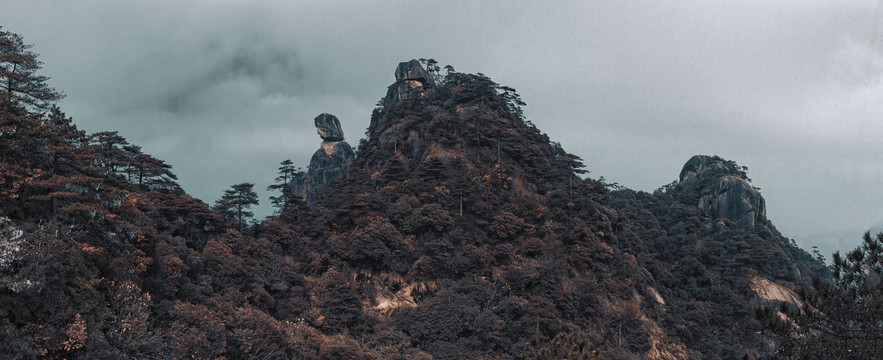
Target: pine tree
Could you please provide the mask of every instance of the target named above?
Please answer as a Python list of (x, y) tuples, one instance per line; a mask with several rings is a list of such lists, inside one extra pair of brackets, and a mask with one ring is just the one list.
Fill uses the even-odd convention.
[(255, 184), (249, 183), (241, 183), (232, 186), (231, 189), (225, 190), (224, 194), (216, 203), (215, 208), (229, 221), (235, 222), (235, 227), (240, 230), (246, 227), (248, 219), (254, 216), (253, 212), (249, 211), (252, 205), (259, 205), (258, 197), (253, 188)]
[(40, 116), (28, 112), (18, 104), (6, 101), (0, 101), (0, 214), (8, 216), (14, 216), (21, 211), (27, 195), (23, 190), (42, 175), (43, 171), (32, 150), (43, 147), (34, 135), (41, 122)]
[(832, 268), (833, 278), (829, 281), (813, 277), (811, 289), (800, 290), (801, 305), (797, 306), (783, 303), (780, 310), (786, 318), (781, 318), (778, 313), (768, 306), (757, 308), (756, 315), (766, 328), (783, 337), (782, 343), (776, 354), (779, 358), (817, 358), (862, 359), (879, 358), (883, 349), (883, 282), (880, 277), (883, 272), (883, 233), (877, 234), (874, 239), (869, 233), (864, 233), (863, 244), (843, 257), (836, 251), (833, 256)]
[(98, 162), (99, 166), (108, 170), (110, 175), (116, 174), (118, 170), (124, 168), (129, 162), (124, 148), (129, 146), (129, 142), (116, 131), (105, 131), (92, 134), (91, 144), (94, 145), (98, 156)]
[(43, 176), (32, 183), (34, 195), (32, 199), (45, 201), (45, 210), (39, 211), (53, 215), (66, 215), (68, 207), (82, 208), (88, 204), (94, 203), (94, 189), (99, 188), (102, 181), (97, 175), (101, 170), (93, 166), (96, 155), (93, 147), (88, 145), (89, 138), (84, 131), (79, 130), (65, 114), (57, 106), (52, 106), (33, 136), (47, 151), (38, 153), (41, 157), (41, 167), (45, 170)]
[(142, 152), (140, 146), (134, 145), (123, 146), (123, 150), (126, 154), (127, 170), (126, 168), (127, 179), (130, 183), (146, 187), (153, 190), (178, 190), (178, 185), (175, 181), (178, 177), (171, 172), (171, 166), (162, 161)]
[(281, 162), (278, 171), (278, 175), (275, 179), (276, 183), (267, 187), (267, 191), (279, 191), (282, 193), (278, 196), (271, 196), (270, 200), (272, 204), (276, 209), (275, 214), (278, 215), (285, 209), (295, 205), (300, 199), (297, 195), (293, 194), (292, 184), (302, 177), (304, 173), (303, 169), (294, 166), (292, 160), (288, 159)]
[(55, 101), (62, 99), (64, 95), (45, 84), (49, 77), (35, 74), (41, 68), (43, 63), (37, 60), (37, 54), (29, 50), (33, 45), (25, 44), (21, 36), (17, 34), (5, 31), (0, 26), (0, 93), (0, 102), (10, 102), (23, 105), (31, 110), (43, 110), (47, 108)]

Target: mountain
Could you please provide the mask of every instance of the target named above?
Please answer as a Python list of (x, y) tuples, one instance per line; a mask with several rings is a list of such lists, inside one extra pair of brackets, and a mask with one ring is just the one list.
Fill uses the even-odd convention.
[(416, 60), (399, 64), (395, 82), (372, 115), (367, 138), (361, 142), (349, 172), (327, 192), (318, 207), (285, 212), (279, 221), (281, 228), (309, 233), (299, 242), (312, 252), (310, 264), (301, 271), (320, 279), (330, 272), (347, 277), (359, 300), (352, 299), (348, 322), (329, 324), (326, 320), (346, 314), (324, 306), (304, 321), (326, 331), (363, 327), (379, 333), (372, 336), (406, 335), (409, 345), (436, 358), (519, 357), (552, 349), (558, 337), (586, 344), (584, 350), (613, 358), (642, 357), (655, 358), (759, 356), (772, 350), (752, 312), (753, 305), (782, 301), (797, 302), (793, 289), (813, 275), (825, 276), (827, 269), (777, 231), (766, 217), (764, 199), (750, 183), (745, 168), (716, 156), (697, 156), (686, 162), (677, 182), (653, 194), (622, 190), (609, 192), (600, 181), (578, 177), (583, 166), (579, 158), (566, 152), (519, 115), (521, 101), (513, 89), (498, 85), (484, 76), (452, 72), (444, 76), (425, 71)]
[(59, 109), (36, 113), (8, 98), (0, 98), (0, 213), (5, 217), (0, 226), (0, 353), (6, 358), (301, 358), (306, 359), (615, 358), (759, 358), (771, 352), (775, 342), (754, 318), (753, 305), (799, 301), (793, 290), (813, 275), (826, 276), (826, 268), (778, 232), (766, 216), (763, 198), (747, 177), (747, 168), (715, 156), (697, 156), (687, 161), (676, 181), (651, 194), (618, 188), (587, 177), (581, 158), (567, 152), (523, 117), (519, 94), (481, 74), (466, 74), (413, 60), (397, 65), (396, 79), (369, 118), (367, 135), (352, 152), (334, 115), (321, 114), (314, 120), (323, 141), (306, 174), (289, 184), (292, 197), (279, 216), (241, 230), (205, 204), (186, 195), (166, 166), (113, 132), (85, 135)]

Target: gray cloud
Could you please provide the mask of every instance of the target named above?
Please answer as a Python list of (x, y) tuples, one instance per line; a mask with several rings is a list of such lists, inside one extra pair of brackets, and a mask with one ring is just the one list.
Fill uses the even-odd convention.
[(423, 3), (408, 1), (181, 2), (165, 1), (138, 2), (92, 1), (69, 3), (3, 0), (0, 23), (35, 44), (53, 86), (69, 94), (61, 106), (87, 131), (113, 129), (172, 164), (188, 192), (211, 202), (234, 182), (253, 181), (262, 189), (272, 180), (278, 162), (287, 158), (305, 166), (319, 142), (311, 122), (317, 113), (330, 112), (341, 118), (348, 140), (355, 145), (367, 126), (371, 109), (390, 83), (396, 62), (418, 57), (432, 57), (466, 72), (482, 72), (517, 89), (527, 103), (525, 114), (555, 141), (584, 158), (593, 175), (646, 191), (674, 180), (682, 165), (693, 153), (718, 154), (748, 166), (755, 184), (763, 189), (771, 218), (786, 235), (796, 237), (804, 246), (819, 245), (825, 253), (854, 245), (830, 234), (858, 233), (883, 220), (883, 170), (882, 155), (883, 78), (883, 9), (878, 1), (662, 2), (567, 1), (558, 3), (496, 0)]
[(157, 104), (147, 104), (148, 107), (157, 107), (161, 110), (175, 113), (182, 112), (204, 112), (214, 103), (205, 99), (215, 88), (241, 81), (253, 81), (260, 98), (275, 94), (286, 96), (301, 95), (310, 89), (303, 88), (305, 69), (298, 61), (298, 55), (291, 49), (280, 48), (267, 44), (263, 44), (257, 39), (241, 40), (233, 49), (223, 49), (218, 40), (208, 41), (205, 51), (199, 55), (215, 60), (201, 73), (193, 73), (181, 89), (169, 89), (169, 93), (161, 96)]

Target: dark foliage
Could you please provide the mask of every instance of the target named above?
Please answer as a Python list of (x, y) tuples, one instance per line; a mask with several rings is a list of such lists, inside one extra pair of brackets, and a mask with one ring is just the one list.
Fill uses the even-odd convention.
[(775, 353), (774, 358), (788, 359), (794, 358), (871, 359), (881, 357), (883, 338), (883, 283), (880, 278), (883, 273), (883, 232), (871, 238), (870, 233), (865, 233), (862, 245), (844, 256), (834, 252), (832, 267), (833, 279), (823, 280), (818, 277), (812, 278), (812, 286), (800, 290), (800, 304), (782, 303), (779, 309), (768, 306), (759, 307), (756, 311), (757, 317), (764, 323), (765, 327), (782, 338), (782, 345)]
[(226, 190), (221, 198), (216, 202), (215, 209), (220, 213), (237, 229), (242, 230), (248, 225), (248, 221), (255, 215), (249, 210), (251, 206), (260, 204), (256, 192), (253, 190), (254, 184), (248, 183), (234, 184), (230, 189)]
[(494, 83), (488, 76), (459, 73), (430, 59), (425, 63), (436, 80), (434, 97), (415, 98), (376, 109), (350, 171), (309, 208), (287, 194), (288, 184), (301, 173), (289, 162), (283, 162), (277, 182), (279, 213), (269, 220), (247, 227), (248, 205), (258, 203), (251, 183), (234, 185), (213, 208), (184, 194), (167, 164), (141, 152), (116, 132), (82, 133), (56, 108), (38, 113), (27, 99), (0, 97), (0, 312), (0, 354), (5, 358), (218, 358), (382, 359), (479, 358), (720, 358), (764, 355), (764, 339), (751, 313), (752, 279), (763, 278), (784, 284), (801, 283), (804, 274), (824, 274), (811, 256), (793, 246), (767, 222), (752, 229), (715, 236), (698, 214), (692, 192), (673, 185), (652, 195), (628, 190), (610, 192), (601, 181), (581, 178), (585, 165), (523, 118), (523, 103), (513, 89)]

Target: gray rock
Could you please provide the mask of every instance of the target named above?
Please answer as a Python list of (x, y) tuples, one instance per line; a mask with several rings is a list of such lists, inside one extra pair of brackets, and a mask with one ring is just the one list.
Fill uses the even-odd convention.
[(682, 186), (696, 186), (701, 180), (723, 175), (740, 175), (739, 170), (727, 163), (727, 161), (717, 156), (695, 155), (685, 163), (680, 174), (679, 179)]
[(408, 135), (408, 129), (412, 127), (417, 122), (421, 120), (415, 116), (405, 116), (407, 117), (393, 121), (378, 137), (378, 148), (385, 149), (389, 144), (396, 143), (397, 147), (401, 147)]
[(397, 102), (418, 99), (430, 99), (435, 96), (434, 81), (433, 76), (426, 71), (417, 60), (413, 60), (406, 62), (400, 62), (395, 71), (396, 82), (389, 87), (387, 94), (383, 101), (385, 105), (392, 104)]
[(749, 184), (743, 170), (737, 167), (734, 163), (715, 156), (698, 155), (691, 158), (684, 166), (680, 175), (680, 185), (688, 191), (693, 191), (701, 193), (697, 206), (702, 215), (713, 220), (728, 219), (734, 222), (736, 227), (745, 228), (753, 228), (758, 221), (765, 218), (765, 200), (755, 188)]
[(407, 62), (400, 62), (395, 71), (396, 81), (412, 80), (416, 80), (424, 84), (435, 82), (433, 76), (426, 71), (421, 65), (419, 61), (413, 59)]
[(334, 115), (323, 113), (316, 117), (314, 121), (318, 132), (323, 141), (320, 148), (316, 151), (312, 157), (306, 174), (292, 185), (292, 192), (301, 197), (309, 204), (314, 204), (319, 198), (323, 190), (328, 188), (328, 184), (333, 180), (342, 178), (349, 169), (355, 155), (351, 146), (343, 140), (343, 133), (339, 121)]
[(325, 141), (344, 141), (344, 135), (338, 118), (331, 114), (323, 113), (314, 118), (314, 123), (321, 138)]
[(715, 236), (719, 236), (731, 231), (731, 229), (721, 220), (718, 221), (718, 222), (714, 224), (714, 232)]
[(307, 173), (297, 182), (293, 186), (293, 193), (300, 196), (309, 204), (315, 203), (319, 198), (322, 191), (328, 188), (328, 184), (333, 180), (341, 179), (349, 169), (350, 165), (354, 158), (354, 152), (351, 146), (345, 142), (342, 141), (338, 142), (323, 142), (322, 147), (315, 152), (311, 159)]

